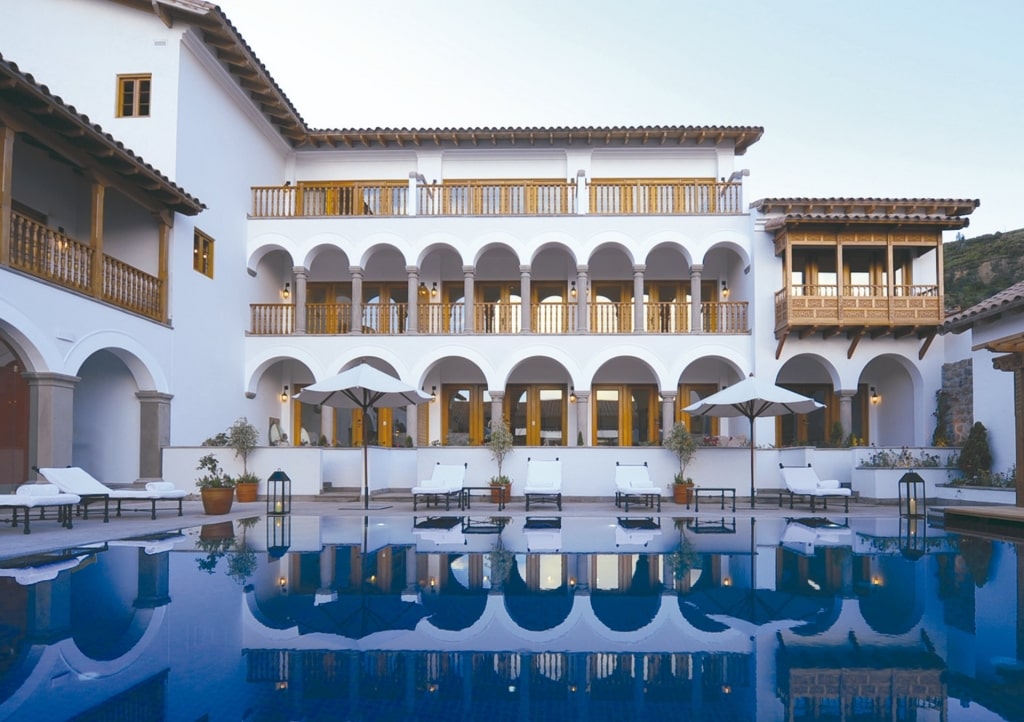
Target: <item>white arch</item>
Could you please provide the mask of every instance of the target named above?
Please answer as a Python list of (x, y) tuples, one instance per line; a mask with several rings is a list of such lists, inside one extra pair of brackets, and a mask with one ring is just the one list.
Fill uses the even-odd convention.
[(246, 368), (244, 372), (246, 393), (256, 393), (260, 380), (270, 367), (279, 362), (286, 361), (294, 361), (303, 365), (309, 370), (314, 379), (324, 378), (327, 374), (320, 368), (319, 359), (305, 349), (297, 346), (270, 347), (255, 355), (246, 355)]
[(64, 360), (52, 334), (47, 334), (34, 322), (18, 309), (0, 299), (0, 332), (4, 333), (12, 343), (28, 368), (36, 372), (64, 372)]
[(98, 351), (107, 351), (112, 353), (122, 361), (132, 375), (138, 388), (145, 390), (153, 390), (163, 393), (170, 393), (171, 389), (159, 363), (153, 354), (132, 337), (122, 331), (105, 330), (90, 333), (77, 340), (70, 349), (66, 357), (65, 366), (72, 375), (77, 375), (85, 361)]
[(604, 346), (600, 352), (589, 357), (583, 371), (586, 378), (584, 386), (576, 386), (584, 389), (592, 387), (594, 377), (603, 365), (617, 358), (628, 358), (640, 362), (653, 373), (660, 389), (676, 387), (674, 382), (666, 386), (667, 370), (661, 362), (650, 358), (651, 354), (638, 344), (632, 343)]

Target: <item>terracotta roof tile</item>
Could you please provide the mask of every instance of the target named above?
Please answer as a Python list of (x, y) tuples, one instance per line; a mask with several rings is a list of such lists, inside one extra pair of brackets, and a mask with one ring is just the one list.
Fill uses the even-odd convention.
[(959, 333), (972, 327), (975, 321), (993, 317), (1009, 311), (1024, 310), (1024, 280), (1013, 285), (974, 305), (958, 313), (948, 316), (940, 329), (942, 333)]

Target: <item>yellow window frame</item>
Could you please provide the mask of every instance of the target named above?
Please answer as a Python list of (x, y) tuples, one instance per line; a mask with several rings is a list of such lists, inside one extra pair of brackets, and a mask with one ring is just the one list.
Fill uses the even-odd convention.
[(151, 74), (126, 74), (117, 76), (117, 100), (116, 117), (149, 117), (151, 110), (151, 101), (152, 79)]

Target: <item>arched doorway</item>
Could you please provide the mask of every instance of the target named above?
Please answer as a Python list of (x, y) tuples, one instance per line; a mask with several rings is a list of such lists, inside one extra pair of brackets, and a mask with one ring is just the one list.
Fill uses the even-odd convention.
[(27, 380), (23, 376), (25, 365), (13, 348), (2, 339), (0, 339), (0, 431), (0, 492), (8, 493), (28, 479), (29, 417), (29, 388)]

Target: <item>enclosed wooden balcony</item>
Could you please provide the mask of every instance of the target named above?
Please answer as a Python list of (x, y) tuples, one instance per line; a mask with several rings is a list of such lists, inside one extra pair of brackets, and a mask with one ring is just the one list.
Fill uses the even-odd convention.
[(50, 228), (16, 212), (12, 212), (9, 265), (13, 268), (68, 289), (88, 295), (128, 311), (161, 321), (166, 317), (163, 298), (163, 281), (104, 253), (97, 259), (94, 249), (57, 230)]
[(303, 182), (294, 185), (252, 187), (251, 219), (380, 216), (527, 216), (550, 215), (694, 215), (743, 213), (742, 184), (706, 178), (640, 179), (603, 179), (449, 180), (429, 184), (415, 179), (386, 181)]
[[(466, 322), (465, 303), (430, 303), (416, 306), (416, 333), (430, 335), (454, 335), (466, 333), (505, 335), (523, 333), (523, 313), (521, 301), (498, 303), (478, 302), (473, 305), (472, 332)], [(363, 303), (357, 324), (353, 325), (353, 309), (350, 303), (310, 303), (305, 305), (305, 335), (331, 335), (352, 333), (395, 335), (411, 333), (409, 303)], [(634, 303), (593, 301), (586, 304), (587, 324), (580, 323), (577, 304), (565, 302), (533, 304), (530, 310), (530, 332), (536, 334), (568, 334), (583, 333), (606, 334), (634, 333)], [(749, 333), (748, 303), (744, 301), (701, 302), (700, 327), (695, 332), (713, 334)], [(637, 332), (657, 334), (692, 333), (690, 304), (673, 302), (653, 303), (643, 304), (643, 328)], [(251, 303), (251, 335), (287, 335), (297, 332), (295, 306), (288, 303)]]

